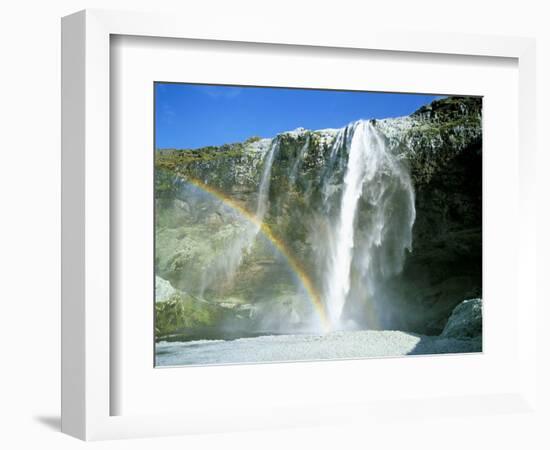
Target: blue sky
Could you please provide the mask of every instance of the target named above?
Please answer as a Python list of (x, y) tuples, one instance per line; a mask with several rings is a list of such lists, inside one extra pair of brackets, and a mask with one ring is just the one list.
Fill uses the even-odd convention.
[(433, 95), (415, 94), (404, 94), (277, 88), (220, 86), (176, 83), (155, 83), (156, 148), (195, 148), (243, 141), (252, 136), (272, 137), (281, 132), (303, 127), (308, 129), (339, 128), (353, 121), (360, 119), (395, 117), (409, 114), (438, 97)]

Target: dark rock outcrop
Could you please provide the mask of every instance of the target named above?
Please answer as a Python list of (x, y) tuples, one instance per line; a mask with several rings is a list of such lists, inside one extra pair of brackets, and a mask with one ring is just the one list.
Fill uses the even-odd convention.
[(481, 98), (462, 98), (437, 101), (413, 114), (412, 119), (420, 121), (405, 132), (405, 143), (415, 189), (417, 215), (413, 230), (413, 250), (407, 259), (402, 274), (389, 282), (390, 288), (394, 293), (393, 320), (395, 326), (424, 334), (439, 334), (455, 306), (466, 298), (481, 297), (482, 293), (482, 153)]
[(441, 335), (442, 337), (463, 339), (478, 338), (482, 335), (482, 299), (470, 299), (462, 302), (457, 306), (456, 306)]

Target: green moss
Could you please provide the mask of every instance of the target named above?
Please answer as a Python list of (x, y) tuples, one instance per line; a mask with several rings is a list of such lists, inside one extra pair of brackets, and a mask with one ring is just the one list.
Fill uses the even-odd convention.
[(175, 198), (178, 188), (175, 182), (172, 174), (165, 169), (155, 169), (155, 198), (160, 199), (171, 199)]
[(212, 327), (219, 323), (223, 315), (222, 309), (218, 306), (182, 293), (175, 293), (167, 300), (163, 302), (159, 302), (155, 304), (155, 332), (157, 339), (176, 333), (192, 332), (197, 329)]
[(173, 172), (192, 163), (211, 161), (223, 158), (234, 158), (241, 157), (244, 153), (245, 144), (240, 143), (228, 144), (220, 146), (209, 146), (198, 149), (183, 149), (179, 150), (169, 149), (157, 150), (155, 153), (155, 167), (160, 170), (165, 170)]
[(249, 138), (245, 141), (245, 144), (251, 144), (260, 141), (262, 138), (258, 136), (253, 136)]

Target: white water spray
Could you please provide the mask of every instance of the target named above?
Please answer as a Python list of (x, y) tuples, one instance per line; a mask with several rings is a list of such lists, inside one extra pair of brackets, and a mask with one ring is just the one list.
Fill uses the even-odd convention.
[(293, 164), (288, 178), (291, 184), (295, 183), (299, 168), (303, 161), (306, 155), (310, 140), (309, 135), (308, 135), (303, 146), (301, 148)]
[(243, 261), (244, 256), (250, 251), (261, 228), (261, 223), (267, 211), (271, 176), (271, 170), (273, 165), (274, 157), (278, 150), (279, 146), (278, 140), (274, 139), (264, 157), (263, 170), (259, 183), (256, 213), (257, 222), (253, 223), (243, 217), (241, 220), (241, 231), (236, 235), (230, 235), (222, 256), (213, 261), (212, 265), (206, 268), (203, 273), (200, 290), (200, 295), (203, 296), (206, 288), (223, 280), (223, 282), (230, 282), (235, 276)]
[[(341, 326), (341, 318), (351, 287), (353, 266), (357, 263), (356, 269), (361, 278), (362, 283), (373, 283), (380, 273), (385, 276), (390, 272), (394, 273), (401, 270), (406, 249), (411, 247), (412, 227), (415, 215), (413, 189), (407, 172), (391, 152), (389, 147), (383, 137), (369, 121), (359, 121), (353, 125), (351, 140), (347, 141), (343, 148), (348, 150), (348, 161), (345, 173), (339, 213), (333, 228), (332, 242), (328, 259), (328, 275), (326, 281), (326, 304), (333, 327), (337, 328)], [(358, 229), (358, 208), (361, 199), (366, 203), (367, 217)], [(392, 202), (397, 204), (404, 210), (404, 214), (395, 214), (391, 207)], [(375, 264), (388, 264), (393, 267), (392, 271), (381, 269)], [(363, 296), (372, 292), (373, 286), (367, 286)], [(359, 233), (362, 239), (356, 238)]]
[[(277, 153), (279, 147), (279, 143), (278, 139), (275, 139), (269, 149), (267, 154), (266, 154), (258, 192), (258, 199), (256, 211), (256, 216), (258, 223), (262, 222), (268, 207), (269, 190), (271, 179), (271, 171), (275, 154)], [(257, 226), (256, 234), (259, 230), (259, 226)]]

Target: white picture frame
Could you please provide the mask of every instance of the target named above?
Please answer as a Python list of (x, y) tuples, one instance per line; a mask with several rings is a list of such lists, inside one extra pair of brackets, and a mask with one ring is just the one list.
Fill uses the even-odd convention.
[[(336, 35), (326, 34), (326, 30), (308, 31), (307, 35), (295, 30), (280, 30), (265, 24), (236, 29), (229, 24), (210, 30), (193, 19), (168, 15), (87, 10), (62, 18), (62, 174), (62, 430), (66, 433), (87, 440), (154, 436), (215, 431), (226, 431), (352, 421), (389, 411), (391, 402), (402, 401), (401, 415), (432, 407), (440, 414), (450, 411), (461, 414), (495, 413), (505, 408), (520, 412), (532, 408), (536, 398), (536, 304), (534, 258), (536, 246), (533, 183), (535, 152), (535, 45), (532, 39), (444, 34), (387, 33), (352, 30)], [(511, 189), (518, 201), (512, 272), (517, 274), (517, 288), (523, 295), (517, 309), (517, 376), (505, 390), (489, 393), (465, 392), (463, 396), (422, 393), (419, 399), (400, 391), (393, 399), (375, 398), (330, 403), (330, 408), (306, 398), (302, 404), (267, 404), (254, 410), (238, 411), (227, 421), (222, 414), (188, 411), (164, 413), (114, 413), (113, 398), (121, 386), (112, 376), (113, 360), (119, 356), (112, 346), (117, 327), (110, 300), (114, 287), (111, 278), (112, 234), (111, 187), (116, 181), (117, 174), (111, 168), (110, 148), (112, 144), (110, 110), (113, 100), (110, 89), (111, 39), (112, 35), (169, 38), (208, 41), (294, 46), (338, 53), (350, 49), (410, 54), (410, 58), (440, 55), (499, 58), (506, 58), (517, 61), (518, 89), (517, 93), (519, 178)], [(279, 365), (240, 366), (240, 372), (253, 370), (264, 375), (281, 370)], [(294, 365), (293, 376), (301, 376), (319, 369), (314, 365)], [(219, 405), (226, 417), (232, 410), (225, 405)], [(179, 372), (178, 376), (185, 377), (187, 372)]]

